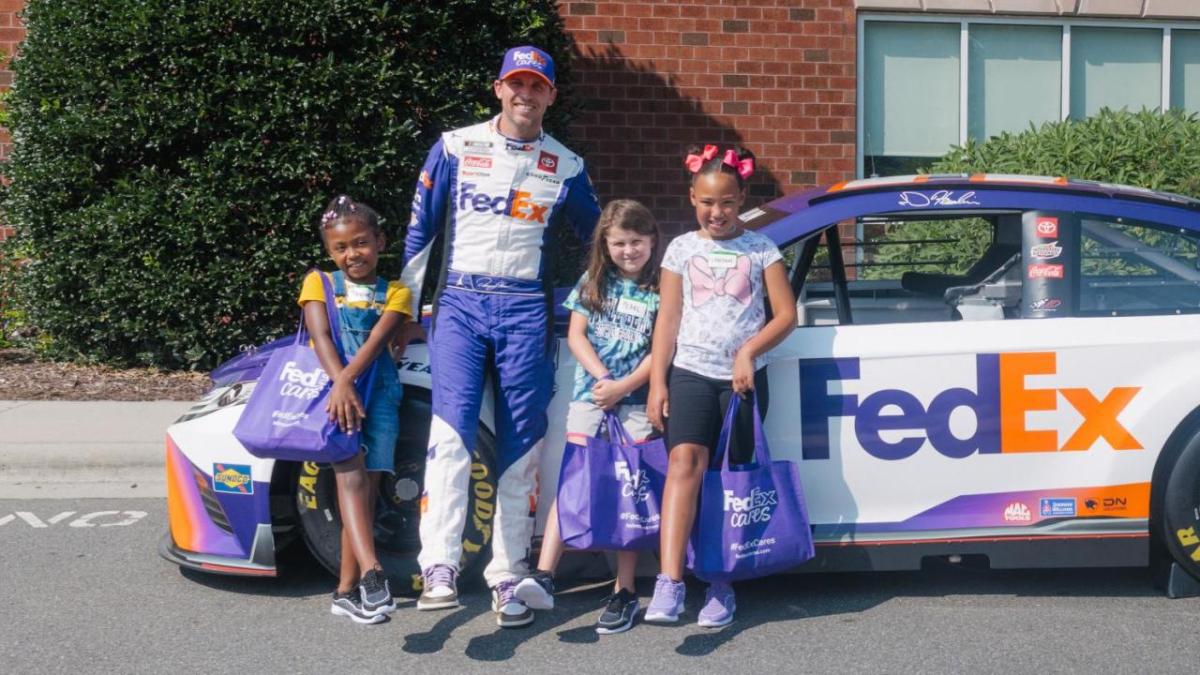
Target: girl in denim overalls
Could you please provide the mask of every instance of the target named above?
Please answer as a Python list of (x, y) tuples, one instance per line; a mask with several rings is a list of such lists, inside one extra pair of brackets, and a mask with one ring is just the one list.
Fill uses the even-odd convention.
[[(327, 413), (343, 430), (361, 434), (362, 454), (334, 465), (342, 523), (340, 576), (330, 611), (360, 623), (379, 623), (395, 608), (389, 585), (376, 555), (373, 534), (373, 507), (381, 472), (393, 472), (394, 448), (399, 430), (398, 411), (402, 391), (388, 345), (410, 318), (411, 296), (400, 282), (389, 282), (375, 275), (378, 256), (387, 243), (374, 210), (343, 195), (330, 202), (321, 218), (320, 229), (325, 248), (338, 269), (331, 276), (338, 313), (339, 337), (345, 360), (339, 354), (327, 319), (323, 284), (317, 271), (306, 277), (299, 297), (316, 352), (333, 385)], [(365, 408), (354, 385), (359, 380), (371, 388)]]

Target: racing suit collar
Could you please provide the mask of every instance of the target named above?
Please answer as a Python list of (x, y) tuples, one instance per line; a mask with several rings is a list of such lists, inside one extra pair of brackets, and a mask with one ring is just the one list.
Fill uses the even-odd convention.
[(532, 150), (541, 145), (545, 137), (545, 131), (541, 131), (536, 139), (526, 141), (509, 137), (500, 132), (500, 114), (489, 121), (488, 125), (491, 132), (496, 136), (504, 140), (507, 149), (513, 151), (527, 152)]

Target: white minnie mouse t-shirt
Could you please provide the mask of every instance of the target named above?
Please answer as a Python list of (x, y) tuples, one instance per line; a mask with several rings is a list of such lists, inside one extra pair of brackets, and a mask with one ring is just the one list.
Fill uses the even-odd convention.
[[(710, 378), (730, 381), (736, 351), (760, 330), (765, 323), (764, 288), (763, 273), (766, 267), (782, 259), (782, 255), (771, 239), (746, 229), (739, 236), (726, 240), (703, 239), (695, 230), (679, 236), (668, 245), (662, 264), (662, 268), (681, 275), (683, 284), (683, 306), (673, 365)], [(759, 356), (755, 363), (755, 370), (765, 365), (765, 356)]]

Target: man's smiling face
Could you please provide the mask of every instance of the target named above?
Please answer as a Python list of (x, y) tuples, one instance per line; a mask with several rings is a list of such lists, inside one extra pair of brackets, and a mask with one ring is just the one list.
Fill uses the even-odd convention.
[(504, 135), (522, 140), (533, 140), (541, 133), (542, 121), (547, 108), (555, 101), (556, 89), (541, 76), (527, 72), (517, 72), (502, 80), (494, 81), (494, 91), (502, 106), (500, 124), (500, 131)]

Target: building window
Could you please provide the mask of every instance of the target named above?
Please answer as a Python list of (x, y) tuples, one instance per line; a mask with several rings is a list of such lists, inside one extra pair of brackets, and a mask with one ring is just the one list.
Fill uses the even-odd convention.
[(1096, 114), (1104, 107), (1115, 109), (1126, 107), (1132, 110), (1160, 108), (1162, 103), (1162, 76), (1163, 34), (1162, 30), (1095, 27), (1078, 27), (1073, 29), (1070, 48), (1071, 56), (1070, 118), (1083, 119)]
[(1061, 115), (1062, 81), (1062, 29), (1057, 26), (1023, 26), (984, 24), (970, 26), (968, 58), (968, 134), (975, 138), (986, 138), (1004, 132), (1020, 132), (1035, 124), (1059, 120)]
[(1173, 108), (1200, 113), (1200, 32), (1191, 25), (1111, 21), (925, 16), (899, 19), (896, 15), (860, 16), (859, 127), (860, 177), (910, 174), (929, 167), (953, 146), (971, 139), (983, 140), (1004, 132), (1020, 132), (1046, 122), (1087, 118), (1105, 107), (1131, 110)]
[(1191, 111), (1200, 111), (1200, 30), (1173, 30), (1171, 36), (1171, 58), (1172, 70), (1170, 107)]
[(955, 24), (870, 22), (866, 27), (867, 43), (865, 56), (866, 88), (865, 128), (862, 141), (868, 161), (884, 161), (884, 167), (875, 166), (874, 171), (910, 171), (943, 154), (959, 137), (960, 62), (959, 29)]

